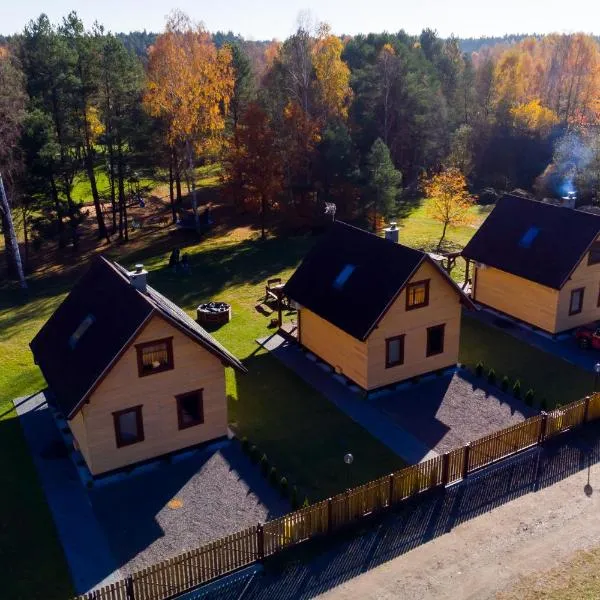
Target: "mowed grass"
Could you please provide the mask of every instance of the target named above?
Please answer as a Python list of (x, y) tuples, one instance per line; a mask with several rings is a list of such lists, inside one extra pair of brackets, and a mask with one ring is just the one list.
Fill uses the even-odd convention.
[(563, 405), (586, 396), (593, 390), (594, 375), (560, 358), (533, 347), (496, 328), (492, 328), (465, 314), (462, 321), (459, 360), (473, 370), (480, 360), (484, 365), (485, 373), (492, 367), (499, 382), (505, 375), (509, 377), (511, 388), (515, 380), (519, 378), (521, 385), (521, 393), (525, 394), (528, 389), (533, 389), (538, 403), (543, 397), (547, 400), (549, 408), (553, 408), (559, 404)]
[(597, 600), (600, 596), (600, 547), (589, 551), (580, 551), (568, 562), (551, 570), (523, 578), (510, 590), (497, 595), (498, 600)]

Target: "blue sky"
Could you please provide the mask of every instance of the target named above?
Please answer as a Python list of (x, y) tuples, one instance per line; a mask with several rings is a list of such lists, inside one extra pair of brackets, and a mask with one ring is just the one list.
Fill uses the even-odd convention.
[[(354, 34), (359, 32), (384, 31), (395, 32), (402, 28), (411, 33), (417, 33), (426, 26), (435, 29), (443, 36), (454, 34), (463, 37), (525, 32), (545, 33), (582, 31), (600, 34), (600, 1), (596, 0), (305, 0), (174, 0), (173, 4), (160, 0), (16, 0), (1, 0), (4, 7), (0, 21), (0, 34), (20, 32), (29, 20), (45, 11), (54, 22), (75, 8), (87, 26), (97, 20), (109, 30), (115, 32), (146, 29), (159, 32), (164, 26), (165, 15), (173, 8), (180, 8), (194, 19), (203, 21), (209, 30), (231, 30), (251, 39), (283, 39), (292, 32), (300, 11), (309, 10), (317, 20), (329, 22), (334, 32)], [(6, 9), (10, 1), (10, 10)]]

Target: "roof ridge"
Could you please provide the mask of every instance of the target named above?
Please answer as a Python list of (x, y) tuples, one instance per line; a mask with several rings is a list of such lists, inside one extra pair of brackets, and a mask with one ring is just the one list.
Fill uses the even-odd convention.
[[(365, 235), (365, 237), (369, 236), (368, 237), (383, 241), (384, 242), (388, 242), (391, 240), (386, 240), (386, 238), (381, 236), (376, 233), (368, 231), (362, 228), (348, 223), (344, 221), (335, 221), (334, 224), (342, 225), (347, 228)], [(422, 255), (426, 255), (427, 252), (407, 245), (400, 242), (392, 242), (395, 246), (410, 250)]]

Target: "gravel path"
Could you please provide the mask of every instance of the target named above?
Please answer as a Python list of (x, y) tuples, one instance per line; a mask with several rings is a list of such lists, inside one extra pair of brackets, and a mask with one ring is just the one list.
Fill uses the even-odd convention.
[(519, 422), (536, 413), (520, 401), (479, 379), (464, 371), (460, 371), (452, 376), (446, 376), (422, 383), (411, 389), (378, 398), (372, 402), (395, 423), (416, 437), (437, 453), (442, 453)]
[[(111, 548), (121, 567), (122, 572), (127, 574), (244, 528), (276, 517), (289, 511), (289, 506), (261, 476), (258, 469), (243, 454), (238, 444), (233, 443), (215, 453), (201, 453), (172, 464), (167, 464), (154, 471), (94, 489), (90, 494), (95, 513), (108, 538)], [(174, 499), (179, 508), (169, 508), (168, 503)]]

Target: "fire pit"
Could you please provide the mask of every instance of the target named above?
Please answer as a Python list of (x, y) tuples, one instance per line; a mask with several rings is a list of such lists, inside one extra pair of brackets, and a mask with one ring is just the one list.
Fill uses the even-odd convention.
[(210, 302), (199, 305), (197, 309), (197, 320), (200, 325), (222, 325), (228, 323), (231, 318), (231, 305), (224, 302)]

